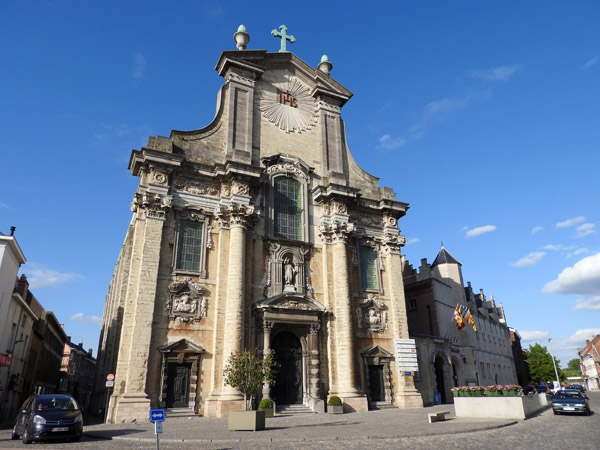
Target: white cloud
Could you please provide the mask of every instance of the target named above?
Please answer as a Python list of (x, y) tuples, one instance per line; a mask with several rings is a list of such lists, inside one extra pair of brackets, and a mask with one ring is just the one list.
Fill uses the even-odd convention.
[(523, 67), (520, 65), (513, 65), (511, 66), (502, 66), (485, 70), (473, 71), (470, 73), (472, 77), (479, 78), (490, 81), (506, 81), (512, 77), (516, 72)]
[(414, 244), (420, 242), (420, 239), (418, 238), (413, 238), (411, 239), (410, 239), (406, 241), (406, 245), (409, 245)]
[(43, 287), (52, 286), (70, 281), (76, 279), (80, 279), (85, 278), (81, 275), (70, 272), (60, 272), (32, 262), (29, 266), (29, 270), (23, 270), (23, 272), (27, 277), (31, 289), (38, 289)]
[(68, 319), (72, 321), (78, 321), (88, 323), (95, 325), (100, 325), (102, 321), (102, 318), (97, 316), (85, 316), (83, 313), (79, 312), (68, 316)]
[(488, 225), (484, 226), (478, 227), (466, 231), (466, 237), (469, 238), (477, 236), (486, 233), (495, 231), (497, 227), (494, 225)]
[(556, 227), (559, 228), (565, 228), (573, 226), (577, 224), (585, 221), (585, 217), (581, 216), (580, 216), (573, 218), (565, 220), (566, 221), (556, 223)]
[(556, 349), (565, 350), (575, 350), (575, 351), (584, 347), (586, 339), (591, 339), (593, 335), (600, 334), (600, 328), (589, 328), (587, 329), (579, 329), (575, 331), (575, 333), (569, 336), (564, 336), (558, 339), (552, 341), (553, 345)]
[(548, 293), (575, 294), (589, 296), (600, 295), (600, 253), (597, 254), (583, 258), (570, 267), (565, 268), (556, 279), (546, 284), (542, 291)]
[(510, 264), (514, 267), (523, 267), (533, 265), (539, 262), (546, 254), (545, 252), (532, 252), (527, 255), (519, 260)]
[(566, 251), (571, 250), (575, 247), (571, 246), (569, 246), (549, 244), (544, 247), (545, 250), (558, 251)]
[(596, 55), (585, 63), (582, 67), (583, 71), (584, 70), (588, 69), (594, 66), (600, 62), (600, 55)]
[(385, 134), (378, 139), (378, 147), (387, 150), (391, 150), (399, 148), (404, 145), (408, 141), (404, 137), (398, 136), (400, 137), (393, 137), (389, 134)]
[(535, 234), (545, 229), (541, 226), (537, 226), (532, 229), (531, 234)]
[(595, 233), (596, 232), (595, 228), (597, 224), (591, 223), (586, 223), (579, 225), (576, 229), (576, 237), (581, 238)]
[(424, 107), (423, 112), (424, 122), (436, 119), (444, 119), (451, 113), (465, 109), (477, 103), (480, 103), (488, 99), (491, 95), (491, 91), (487, 90), (482, 92), (469, 92), (459, 97), (449, 97), (430, 102)]
[(543, 331), (519, 331), (519, 335), (521, 336), (521, 341), (525, 342), (529, 342), (546, 340), (549, 336), (549, 332)]
[(577, 300), (574, 309), (577, 310), (600, 310), (600, 296), (596, 296), (586, 299), (581, 299)]
[(145, 57), (139, 53), (134, 54), (133, 68), (133, 72), (132, 74), (135, 79), (141, 79), (145, 77), (145, 72), (147, 64)]
[(574, 256), (578, 256), (588, 252), (590, 251), (586, 248), (581, 248), (577, 249), (573, 250), (575, 251), (570, 252), (567, 254), (567, 258), (569, 258)]

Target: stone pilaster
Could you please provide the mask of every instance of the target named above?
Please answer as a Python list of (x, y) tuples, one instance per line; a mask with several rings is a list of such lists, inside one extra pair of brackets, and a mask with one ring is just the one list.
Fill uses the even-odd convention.
[[(271, 353), (270, 341), (271, 333), (273, 326), (273, 322), (265, 321), (263, 324), (263, 357), (265, 357)], [(270, 384), (268, 381), (263, 384), (262, 397), (265, 398), (270, 398)]]
[(337, 395), (343, 399), (344, 403), (354, 410), (359, 411), (364, 411), (368, 410), (367, 398), (357, 388), (357, 366), (354, 341), (353, 322), (353, 316), (351, 303), (347, 251), (346, 244), (348, 236), (354, 229), (352, 224), (340, 221), (334, 221), (327, 223), (322, 223), (320, 227), (320, 234), (325, 244), (330, 245), (332, 252), (333, 282), (333, 294), (335, 317), (335, 335), (337, 355)]
[[(402, 273), (400, 248), (405, 242), (404, 236), (399, 236), (399, 231), (395, 224), (395, 219), (390, 217), (384, 231), (382, 247), (385, 254), (386, 264), (386, 276), (387, 286), (386, 291), (389, 296), (389, 302), (392, 318), (392, 326), (393, 338), (408, 339), (409, 337)], [(394, 363), (392, 368), (395, 388), (393, 395), (393, 399), (395, 406), (403, 408), (417, 408), (423, 406), (422, 399), (414, 384), (414, 376), (407, 376), (397, 371)]]
[(115, 388), (110, 402), (108, 420), (115, 423), (136, 420), (147, 420), (150, 401), (146, 392), (146, 385), (152, 328), (163, 227), (165, 218), (171, 206), (171, 197), (148, 192), (135, 194), (132, 209), (137, 215), (134, 233), (133, 251), (131, 259), (130, 282), (127, 290), (123, 320), (124, 326), (121, 338), (115, 380)]

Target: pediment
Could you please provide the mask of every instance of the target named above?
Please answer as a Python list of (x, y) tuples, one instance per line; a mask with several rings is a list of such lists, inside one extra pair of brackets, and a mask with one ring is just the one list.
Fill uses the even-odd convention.
[(378, 345), (374, 345), (367, 348), (360, 352), (363, 356), (374, 358), (392, 358), (393, 354), (382, 348)]
[(322, 312), (327, 309), (321, 304), (313, 299), (291, 294), (284, 294), (268, 299), (261, 303), (258, 307), (262, 309), (272, 308), (284, 310), (305, 310)]
[(202, 347), (191, 342), (184, 338), (177, 341), (162, 347), (159, 347), (159, 351), (162, 353), (204, 353), (205, 349)]

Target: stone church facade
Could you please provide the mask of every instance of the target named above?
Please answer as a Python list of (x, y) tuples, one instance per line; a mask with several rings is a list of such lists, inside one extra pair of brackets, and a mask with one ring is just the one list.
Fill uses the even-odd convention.
[(225, 81), (219, 93), (216, 117), (207, 127), (193, 131), (172, 131), (170, 137), (150, 137), (146, 147), (132, 152), (129, 169), (141, 181), (132, 201), (133, 214), (107, 295), (98, 356), (100, 385), (108, 372), (116, 375), (108, 411), (108, 421), (147, 420), (149, 408), (187, 408), (205, 416), (222, 417), (230, 410), (243, 407), (240, 393), (223, 383), (223, 369), (231, 352), (246, 350), (263, 354), (274, 350), (280, 365), (275, 386), (265, 386), (260, 394), (281, 404), (302, 404), (321, 412), (328, 395), (339, 395), (349, 410), (361, 411), (382, 406), (418, 407), (423, 405), (412, 376), (396, 370), (393, 353), (393, 338), (409, 338), (401, 266), (401, 247), (405, 242), (397, 223), (409, 206), (396, 200), (392, 189), (378, 186), (378, 179), (358, 167), (347, 147), (341, 109), (353, 94), (328, 75), (332, 65), (324, 58), (316, 70), (291, 53), (240, 48), (222, 53), (215, 68)]

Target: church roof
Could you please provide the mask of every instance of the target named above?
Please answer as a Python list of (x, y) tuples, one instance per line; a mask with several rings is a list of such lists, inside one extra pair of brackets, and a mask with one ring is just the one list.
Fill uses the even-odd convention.
[(457, 260), (442, 246), (441, 250), (440, 251), (431, 265), (431, 267), (435, 266), (439, 264), (454, 264), (463, 265)]

